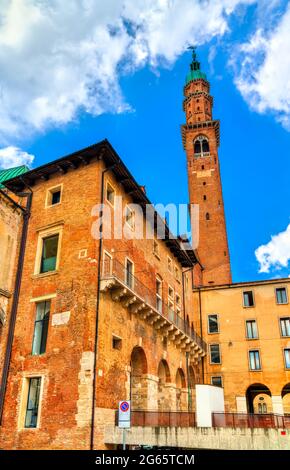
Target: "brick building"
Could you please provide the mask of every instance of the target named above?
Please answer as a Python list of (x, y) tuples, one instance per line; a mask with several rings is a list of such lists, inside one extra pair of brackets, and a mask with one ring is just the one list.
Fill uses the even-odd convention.
[(288, 350), (289, 322), (287, 288), (289, 280), (272, 281), (243, 284), (232, 284), (218, 155), (219, 135), (219, 122), (212, 119), (212, 99), (208, 82), (194, 53), (184, 89), (186, 124), (182, 126), (182, 136), (187, 158), (190, 203), (199, 206), (199, 244), (197, 250), (183, 249), (186, 241), (171, 234), (167, 225), (153, 209), (143, 187), (139, 186), (107, 140), (5, 181), (5, 187), (14, 195), (27, 195), (29, 211), (25, 248), (18, 250), (23, 257), (18, 270), (20, 289), (14, 289), (15, 328), (10, 325), (11, 339), (1, 338), (0, 361), (8, 365), (2, 373), (0, 448), (35, 449), (70, 449), (109, 448), (114, 443), (105, 439), (105, 426), (114, 424), (114, 416), (119, 400), (131, 398), (133, 409), (153, 412), (176, 411), (195, 412), (195, 385), (206, 383), (224, 387), (227, 411), (266, 411), (282, 412), (282, 404), (288, 410), (289, 375)]

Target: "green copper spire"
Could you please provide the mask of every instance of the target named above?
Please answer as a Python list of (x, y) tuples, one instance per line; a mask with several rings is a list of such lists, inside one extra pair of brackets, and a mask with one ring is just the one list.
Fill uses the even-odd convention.
[(200, 63), (197, 59), (196, 50), (196, 48), (190, 45), (189, 49), (192, 49), (192, 61), (190, 65), (190, 72), (187, 74), (186, 79), (186, 85), (191, 81), (200, 79), (207, 80), (206, 74), (200, 70)]

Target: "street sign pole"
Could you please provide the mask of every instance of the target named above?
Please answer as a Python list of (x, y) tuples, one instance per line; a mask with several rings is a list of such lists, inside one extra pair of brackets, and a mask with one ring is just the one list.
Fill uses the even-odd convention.
[(126, 428), (123, 428), (123, 450), (126, 450)]

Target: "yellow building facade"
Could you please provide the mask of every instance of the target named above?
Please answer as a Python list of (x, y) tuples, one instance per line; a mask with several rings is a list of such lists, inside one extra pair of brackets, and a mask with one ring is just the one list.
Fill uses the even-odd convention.
[(258, 282), (242, 283), (211, 287), (207, 286), (194, 289), (194, 305), (195, 311), (200, 313), (202, 328), (202, 336), (208, 345), (208, 353), (204, 361), (204, 383), (223, 386), (224, 390), (226, 411), (244, 413), (272, 413), (282, 414), (290, 413), (290, 308), (289, 303), (290, 279), (281, 279)]

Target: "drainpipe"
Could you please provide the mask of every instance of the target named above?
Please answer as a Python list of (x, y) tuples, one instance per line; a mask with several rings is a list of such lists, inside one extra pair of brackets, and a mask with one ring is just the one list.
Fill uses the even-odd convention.
[[(189, 363), (189, 354), (190, 353), (186, 352), (186, 368), (187, 372), (188, 396), (188, 411), (192, 411), (192, 397), (190, 385)], [(184, 321), (186, 324), (186, 317), (185, 298), (185, 294), (184, 275), (186, 273), (193, 270), (193, 267), (190, 268), (182, 272), (182, 282), (183, 302), (183, 311)]]
[[(94, 342), (94, 354), (93, 377), (93, 387), (92, 406), (91, 425), (90, 446), (90, 450), (94, 450), (94, 441), (95, 419), (95, 410), (96, 392), (97, 372), (96, 373), (97, 362), (98, 338), (99, 320), (100, 290), (101, 272), (101, 262), (103, 243), (103, 224), (101, 224), (100, 229), (100, 238), (98, 256), (98, 287), (97, 294), (96, 317), (95, 339)], [(118, 165), (119, 161), (118, 162), (107, 168), (102, 171), (101, 184), (101, 208), (104, 202), (104, 179), (105, 173), (111, 170)], [(103, 210), (101, 209), (100, 213), (100, 217), (103, 218)]]
[(23, 211), (23, 225), (20, 243), (19, 252), (18, 263), (15, 282), (15, 286), (11, 311), (7, 342), (6, 350), (4, 360), (1, 382), (0, 395), (0, 426), (2, 422), (4, 403), (7, 386), (9, 371), (12, 349), (17, 314), (23, 270), (25, 252), (27, 237), (29, 220), (31, 212), (32, 196), (32, 191), (28, 186), (27, 188), (30, 192), (19, 193), (18, 196), (25, 197), (27, 198), (26, 207)]

